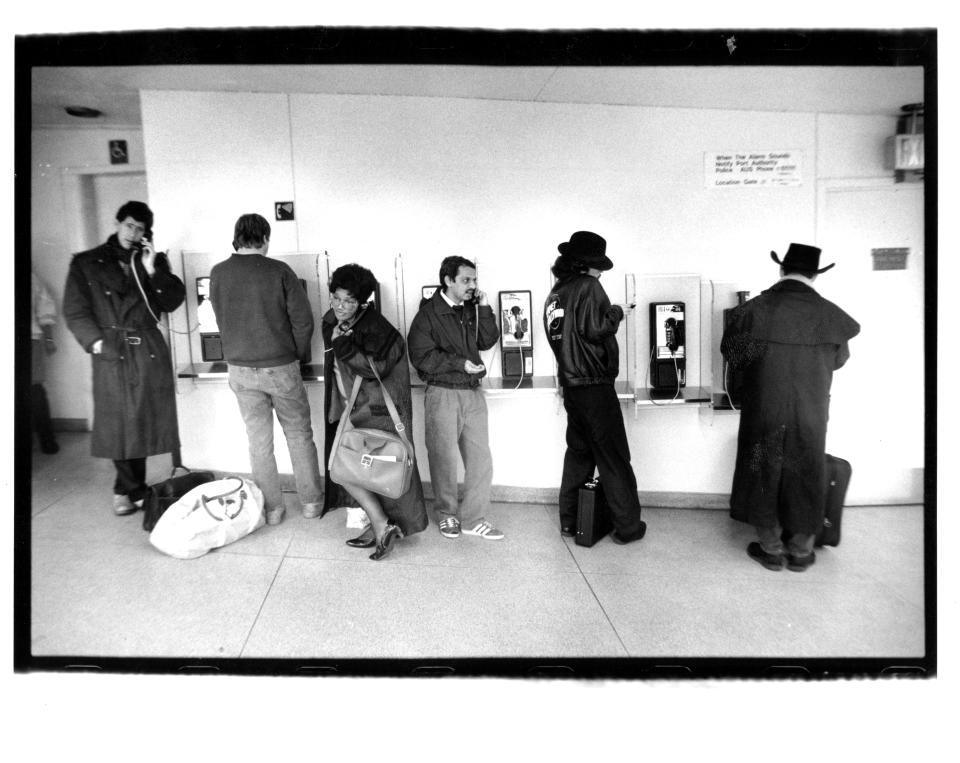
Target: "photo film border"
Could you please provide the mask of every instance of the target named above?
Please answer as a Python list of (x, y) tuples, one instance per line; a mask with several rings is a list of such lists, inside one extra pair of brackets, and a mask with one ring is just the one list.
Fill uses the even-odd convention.
[(822, 680), (864, 678), (885, 679), (926, 679), (936, 675), (934, 667), (925, 659), (914, 661), (897, 658), (734, 658), (716, 657), (682, 658), (606, 657), (565, 659), (556, 657), (522, 658), (477, 657), (446, 659), (335, 658), (308, 660), (285, 658), (239, 658), (207, 659), (111, 657), (56, 657), (44, 656), (16, 662), (15, 672), (112, 673), (257, 676), (261, 675), (315, 677), (470, 678), (488, 677), (563, 680), (575, 679), (664, 680), (745, 679), (772, 680)]

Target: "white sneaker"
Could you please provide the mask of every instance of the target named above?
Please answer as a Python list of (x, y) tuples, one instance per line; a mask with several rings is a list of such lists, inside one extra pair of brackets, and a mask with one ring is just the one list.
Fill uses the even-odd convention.
[(281, 523), (285, 514), (285, 508), (281, 506), (274, 508), (269, 508), (265, 510), (266, 523), (269, 525), (277, 525)]
[(127, 495), (122, 495), (114, 494), (113, 499), (113, 508), (115, 515), (122, 516), (130, 514), (136, 511), (136, 507), (132, 503)]
[(448, 538), (457, 538), (460, 534), (460, 522), (456, 517), (448, 516), (441, 520), (439, 524), (439, 530), (442, 536)]
[(498, 540), (504, 538), (504, 534), (485, 520), (479, 522), (470, 528), (462, 530), (463, 534), (477, 536), (491, 540)]
[(308, 519), (312, 519), (320, 516), (322, 509), (321, 505), (318, 503), (306, 503), (302, 505), (302, 516)]

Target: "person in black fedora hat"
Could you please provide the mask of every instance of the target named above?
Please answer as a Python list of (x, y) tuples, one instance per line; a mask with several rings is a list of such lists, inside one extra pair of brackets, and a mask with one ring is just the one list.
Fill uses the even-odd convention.
[(835, 262), (823, 268), (819, 268), (821, 249), (808, 245), (791, 243), (782, 261), (778, 257), (775, 251), (770, 252), (771, 258), (778, 264), (792, 272), (799, 273), (808, 277), (812, 274), (821, 274), (833, 268)]
[(615, 334), (624, 316), (624, 308), (611, 304), (599, 280), (601, 273), (612, 268), (614, 263), (606, 256), (606, 240), (590, 231), (579, 231), (557, 247), (560, 254), (551, 268), (556, 280), (544, 305), (544, 325), (550, 346), (557, 360), (557, 374), (567, 415), (566, 448), (559, 497), (560, 534), (569, 537), (575, 534), (579, 488), (598, 471), (612, 518), (614, 542), (622, 544), (642, 538), (646, 530), (637, 493), (637, 481), (632, 468), (622, 413), (614, 385), (619, 369), (619, 349)]
[(821, 249), (792, 242), (781, 261), (773, 251), (770, 256), (780, 265), (780, 281), (734, 310), (722, 336), (721, 352), (733, 369), (743, 372), (742, 401), (736, 461), (730, 502), (732, 518), (754, 525), (759, 540), (748, 545), (746, 554), (769, 570), (804, 571), (815, 562), (814, 541), (823, 520), (826, 484), (825, 442), (832, 375), (850, 358), (848, 341), (859, 333), (860, 325), (836, 305), (820, 296), (813, 287), (817, 276), (835, 266), (819, 267)]

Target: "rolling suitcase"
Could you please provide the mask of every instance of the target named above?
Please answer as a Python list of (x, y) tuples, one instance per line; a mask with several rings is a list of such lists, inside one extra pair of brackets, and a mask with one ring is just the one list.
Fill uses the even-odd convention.
[(827, 473), (827, 485), (823, 525), (815, 540), (815, 547), (830, 546), (838, 546), (840, 542), (842, 513), (843, 505), (852, 472), (850, 462), (826, 453)]
[(589, 548), (612, 531), (612, 525), (602, 486), (597, 478), (580, 486), (578, 497), (578, 503), (575, 540), (575, 544)]

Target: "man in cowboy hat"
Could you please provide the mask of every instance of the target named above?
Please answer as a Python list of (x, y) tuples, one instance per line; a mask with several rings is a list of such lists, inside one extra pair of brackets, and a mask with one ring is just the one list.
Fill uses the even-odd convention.
[(544, 324), (549, 344), (557, 360), (559, 381), (567, 415), (566, 448), (559, 497), (560, 534), (571, 537), (575, 531), (579, 488), (598, 471), (611, 514), (614, 542), (622, 544), (643, 538), (647, 525), (640, 519), (641, 511), (620, 404), (613, 386), (619, 371), (619, 354), (616, 333), (625, 313), (620, 306), (612, 305), (599, 281), (602, 272), (613, 268), (613, 263), (606, 255), (606, 242), (600, 235), (587, 231), (579, 231), (558, 246), (559, 256), (552, 267), (556, 281), (544, 305)]
[(814, 539), (822, 524), (826, 486), (825, 444), (832, 373), (849, 359), (848, 341), (859, 333), (859, 324), (813, 289), (816, 277), (834, 266), (819, 267), (821, 249), (792, 242), (782, 262), (773, 251), (770, 256), (780, 265), (780, 281), (734, 310), (722, 337), (721, 352), (733, 368), (743, 372), (742, 402), (737, 455), (731, 498), (731, 517), (754, 525), (759, 541), (748, 544), (747, 555), (768, 569), (803, 571), (815, 562)]

